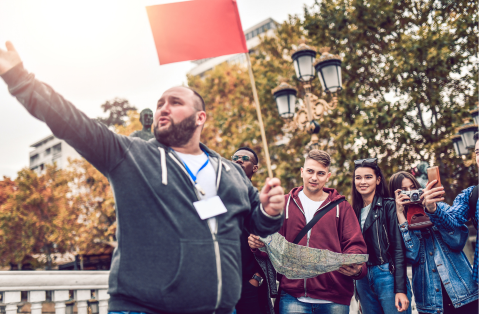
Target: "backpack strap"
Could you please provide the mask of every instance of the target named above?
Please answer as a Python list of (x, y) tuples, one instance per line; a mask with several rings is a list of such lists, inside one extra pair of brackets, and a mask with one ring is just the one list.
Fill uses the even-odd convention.
[(478, 222), (476, 219), (476, 214), (475, 216), (477, 203), (478, 201), (479, 189), (479, 185), (476, 185), (469, 196), (469, 214), (473, 223), (473, 224), (477, 231)]
[(328, 204), (328, 205), (321, 209), (321, 211), (313, 217), (309, 223), (303, 228), (292, 243), (297, 245), (300, 241), (308, 232), (325, 214), (345, 200), (345, 198), (341, 198)]

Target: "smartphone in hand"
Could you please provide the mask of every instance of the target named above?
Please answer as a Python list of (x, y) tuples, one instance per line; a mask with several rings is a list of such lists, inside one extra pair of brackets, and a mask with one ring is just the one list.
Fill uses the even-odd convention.
[(437, 180), (437, 183), (432, 186), (432, 188), (437, 187), (441, 187), (442, 185), (441, 183), (439, 170), (438, 166), (434, 166), (434, 167), (427, 168), (428, 182), (432, 182), (433, 180)]

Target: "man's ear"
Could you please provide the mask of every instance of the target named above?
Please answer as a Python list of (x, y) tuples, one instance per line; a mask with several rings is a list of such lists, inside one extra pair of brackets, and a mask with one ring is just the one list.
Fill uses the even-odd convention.
[(258, 165), (253, 165), (253, 173), (256, 173), (258, 171), (259, 167)]
[(206, 112), (202, 111), (199, 111), (197, 114), (197, 125), (199, 126), (203, 126), (205, 124), (206, 120), (207, 117)]
[(327, 182), (329, 182), (329, 180), (332, 174), (330, 171), (327, 175), (326, 183)]

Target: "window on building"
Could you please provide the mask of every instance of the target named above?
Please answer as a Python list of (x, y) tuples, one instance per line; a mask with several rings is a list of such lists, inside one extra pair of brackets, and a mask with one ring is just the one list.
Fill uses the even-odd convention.
[(40, 166), (40, 171), (43, 171), (44, 169), (44, 164), (42, 164), (44, 163), (40, 164), (39, 168)]
[(30, 157), (30, 163), (31, 165), (36, 163), (39, 159), (39, 155), (37, 154), (36, 154)]
[(61, 143), (60, 143), (56, 144), (56, 145), (52, 147), (53, 153), (54, 154), (62, 153), (61, 152)]
[(51, 154), (51, 148), (49, 148), (45, 150), (44, 155), (47, 156)]

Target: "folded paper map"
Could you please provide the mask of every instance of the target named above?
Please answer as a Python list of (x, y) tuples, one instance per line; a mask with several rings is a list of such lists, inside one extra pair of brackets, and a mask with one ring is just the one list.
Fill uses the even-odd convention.
[(335, 271), (339, 269), (342, 265), (360, 264), (368, 261), (368, 254), (342, 254), (323, 249), (317, 249), (294, 244), (289, 242), (278, 232), (265, 238), (259, 238), (266, 245), (259, 250), (267, 253), (274, 267), (277, 272), (284, 275), (289, 279), (301, 279), (312, 278), (324, 273)]

